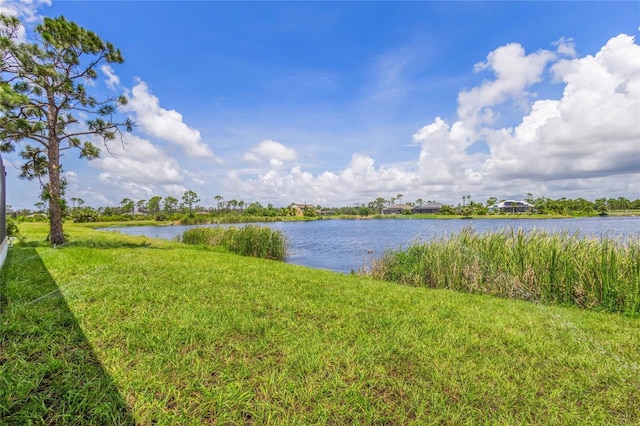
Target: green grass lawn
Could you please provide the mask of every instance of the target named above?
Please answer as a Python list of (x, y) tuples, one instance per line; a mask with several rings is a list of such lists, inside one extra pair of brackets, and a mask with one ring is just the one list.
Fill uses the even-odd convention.
[(640, 321), (624, 316), (401, 285), (230, 254), (220, 250), (95, 231), (67, 224), (71, 242), (54, 250), (39, 242), (47, 235), (45, 225), (23, 224), (20, 229), (27, 239), (11, 249), (1, 276), (0, 423), (13, 424), (444, 424), (640, 424)]

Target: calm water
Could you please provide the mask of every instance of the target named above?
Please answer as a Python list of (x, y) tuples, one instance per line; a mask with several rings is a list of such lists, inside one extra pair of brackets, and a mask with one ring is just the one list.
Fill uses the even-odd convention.
[[(640, 236), (640, 217), (592, 217), (588, 218), (556, 219), (479, 219), (466, 220), (462, 219), (440, 220), (416, 219), (346, 220), (321, 220), (305, 222), (278, 222), (261, 224), (282, 231), (287, 235), (289, 246), (288, 262), (315, 268), (322, 268), (347, 273), (370, 263), (373, 259), (381, 256), (386, 249), (393, 249), (406, 247), (415, 241), (423, 241), (457, 232), (470, 225), (479, 233), (492, 230), (499, 230), (512, 228), (525, 230), (538, 229), (550, 232), (561, 232), (578, 233), (582, 236), (620, 238), (626, 238), (630, 236)], [(132, 235), (140, 235), (171, 240), (193, 226), (142, 226), (104, 229)]]

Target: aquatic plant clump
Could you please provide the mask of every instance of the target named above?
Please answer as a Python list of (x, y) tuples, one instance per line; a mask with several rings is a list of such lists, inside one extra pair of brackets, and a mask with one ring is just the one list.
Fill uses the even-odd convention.
[(576, 234), (543, 232), (539, 230), (525, 231), (514, 229), (478, 234), (471, 228), (466, 228), (461, 232), (427, 242), (416, 243), (404, 250), (389, 250), (369, 268), (360, 270), (360, 274), (409, 285), (436, 288), (443, 288), (472, 293), (482, 293), (505, 297), (539, 302), (578, 306), (582, 308), (624, 313), (633, 316), (640, 316), (640, 240), (636, 238), (620, 241), (607, 238), (597, 239), (588, 239)]
[(206, 227), (189, 229), (183, 233), (181, 240), (184, 243), (193, 245), (202, 244), (213, 246), (223, 247), (232, 252), (240, 255), (275, 260), (283, 260), (286, 256), (286, 249), (287, 245), (286, 236), (280, 231), (264, 226), (248, 225), (243, 227)]

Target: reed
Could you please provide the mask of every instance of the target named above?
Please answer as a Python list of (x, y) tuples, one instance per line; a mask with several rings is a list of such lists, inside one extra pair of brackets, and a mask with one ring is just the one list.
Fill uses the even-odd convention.
[(388, 251), (370, 267), (361, 269), (359, 274), (410, 285), (434, 288), (443, 288), (472, 293), (482, 293), (511, 298), (547, 303), (577, 306), (583, 308), (622, 313), (632, 316), (640, 316), (640, 239), (634, 238), (621, 241), (608, 238), (589, 239), (577, 234), (549, 233), (540, 230), (526, 231), (513, 229), (479, 234), (469, 227), (460, 232), (426, 242), (416, 242), (406, 249)]
[(283, 260), (286, 256), (286, 237), (281, 231), (275, 230), (265, 226), (248, 225), (243, 227), (206, 227), (189, 229), (183, 233), (181, 241), (185, 243), (194, 245), (203, 244), (212, 246), (223, 247), (231, 252), (245, 256), (276, 260)]

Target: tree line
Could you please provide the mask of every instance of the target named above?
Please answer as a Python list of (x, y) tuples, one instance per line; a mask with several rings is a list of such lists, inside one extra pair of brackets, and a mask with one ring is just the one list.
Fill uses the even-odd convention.
[[(367, 203), (356, 203), (345, 206), (325, 206), (309, 204), (292, 204), (282, 207), (276, 207), (270, 203), (265, 206), (258, 201), (250, 202), (234, 199), (225, 200), (221, 195), (215, 195), (210, 206), (200, 205), (201, 199), (195, 191), (187, 189), (179, 199), (173, 196), (154, 196), (147, 199), (134, 200), (129, 198), (123, 198), (118, 206), (96, 207), (87, 206), (81, 198), (73, 197), (63, 203), (62, 216), (77, 222), (108, 221), (123, 221), (135, 219), (151, 219), (159, 221), (181, 221), (185, 223), (196, 222), (195, 216), (200, 216), (204, 220), (208, 217), (231, 216), (262, 217), (270, 218), (298, 216), (313, 217), (324, 215), (353, 216), (367, 217), (382, 213), (385, 208), (396, 204), (403, 198), (401, 194), (387, 199), (380, 197)], [(610, 211), (640, 210), (640, 198), (632, 201), (624, 197), (612, 198), (601, 198), (591, 201), (582, 198), (570, 199), (565, 197), (554, 199), (544, 197), (534, 198), (530, 195), (524, 200), (533, 205), (532, 213), (552, 215), (583, 215), (606, 214)], [(457, 205), (443, 204), (438, 214), (443, 215), (479, 216), (494, 213), (489, 208), (500, 201), (495, 197), (490, 197), (484, 202), (475, 202), (470, 195), (465, 195)], [(34, 204), (35, 209), (27, 209), (13, 210), (11, 206), (7, 206), (7, 212), (12, 216), (21, 220), (48, 220), (48, 205), (45, 200)], [(414, 207), (424, 206), (437, 201), (419, 199), (403, 203)], [(409, 209), (403, 214), (412, 214)]]

